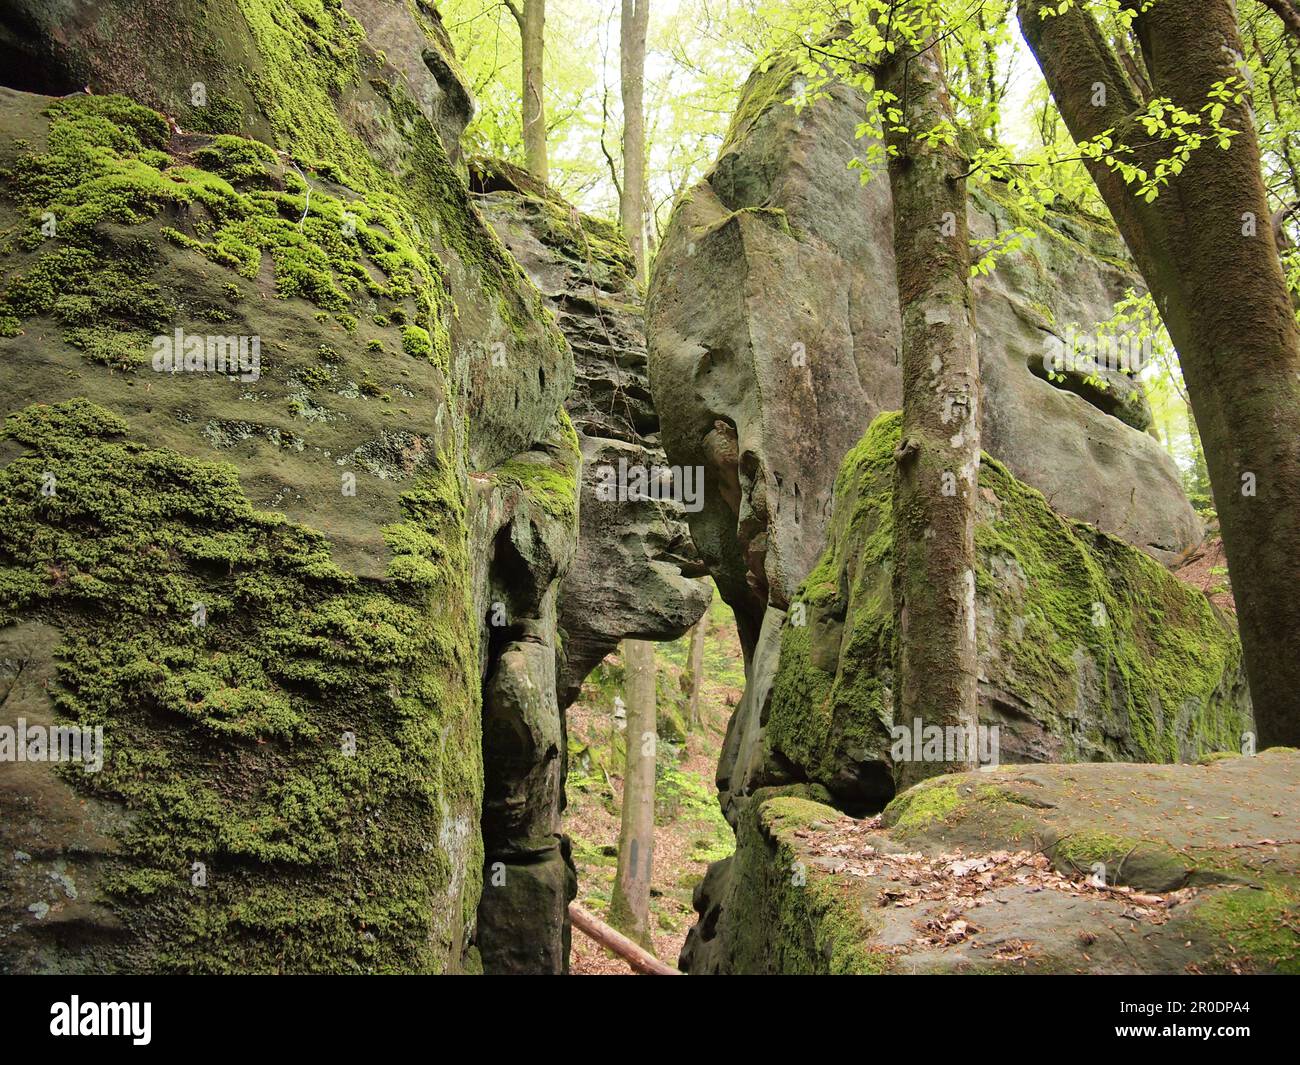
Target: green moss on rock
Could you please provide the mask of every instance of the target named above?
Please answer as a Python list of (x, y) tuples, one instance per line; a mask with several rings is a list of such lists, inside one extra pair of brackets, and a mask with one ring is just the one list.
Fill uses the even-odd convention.
[[(463, 506), (456, 482), (431, 473), (407, 494), (405, 520), (390, 530), (395, 559), (383, 585), (359, 580), (336, 566), (320, 533), (250, 507), (233, 469), (132, 441), (117, 415), (85, 400), (28, 408), (7, 417), (2, 436), (22, 450), (0, 473), (0, 627), (21, 618), (43, 620), (64, 634), (52, 699), (60, 720), (105, 730), (106, 760), (101, 774), (68, 773), (73, 786), (126, 807), (131, 825), (100, 887), (133, 935), (125, 956), (105, 951), (105, 968), (206, 972), (442, 971), (458, 954), (469, 911), (447, 921), (444, 902), (449, 893), (476, 901), (482, 854), (473, 818), (483, 786), (476, 723), (479, 712)], [(195, 863), (202, 863), (207, 883), (195, 886)]]
[(491, 475), (498, 484), (514, 486), (522, 490), (529, 500), (543, 512), (564, 525), (570, 526), (577, 521), (577, 514), (581, 457), (576, 431), (567, 413), (561, 410), (556, 421), (557, 427), (546, 447), (517, 457), (494, 468)]
[(821, 788), (797, 787), (760, 789), (747, 806), (737, 827), (737, 845), (727, 910), (734, 915), (725, 932), (731, 954), (728, 970), (737, 974), (876, 975), (890, 970), (890, 958), (875, 948), (864, 895), (858, 898), (850, 882), (823, 877), (809, 867), (809, 855), (802, 850), (796, 833), (811, 826), (837, 821), (839, 812), (819, 801), (830, 798)]
[[(1055, 514), (1040, 493), (1016, 480), (1005, 467), (985, 455), (980, 474), (977, 593), (984, 721), (1001, 725), (1003, 758), (1010, 746), (1054, 760), (1097, 759), (1173, 761), (1236, 748), (1251, 722), (1240, 674), (1240, 648), (1233, 625), (1198, 591), (1178, 581), (1154, 560), (1125, 543)], [(838, 476), (828, 549), (799, 591), (787, 620), (767, 728), (770, 743), (814, 780), (842, 789), (846, 775), (862, 780), (872, 765), (890, 765), (895, 643), (891, 580), (893, 452), (900, 434), (900, 415), (880, 416), (844, 462)]]
[(1285, 975), (1300, 975), (1300, 898), (1293, 880), (1284, 884), (1270, 884), (1266, 886), (1233, 886), (1212, 894), (1195, 909), (1195, 924), (1210, 937), (1220, 963), (1237, 971), (1258, 968)]
[[(264, 254), (271, 260), (277, 291), (282, 298), (301, 297), (328, 311), (343, 312), (356, 301), (411, 302), (421, 324), (407, 327), (434, 334), (428, 350), (447, 360), (449, 308), (441, 304), (442, 266), (416, 248), (417, 225), (385, 194), (346, 200), (316, 188), (309, 196), (284, 191), (284, 169), (270, 147), (238, 136), (220, 136), (190, 153), (157, 150), (169, 142), (162, 117), (121, 97), (73, 96), (47, 107), (50, 123), (45, 149), (22, 152), (0, 178), (16, 201), (26, 207), (29, 228), (17, 240), (25, 250), (42, 250), (33, 263), (8, 275), (0, 314), (20, 321), (48, 314), (70, 325), (113, 323), (159, 331), (175, 314), (174, 304), (149, 277), (156, 259), (149, 235), (108, 240), (101, 226), (137, 227), (164, 214), (170, 221), (159, 233), (176, 246), (194, 251), (250, 280), (258, 278)], [(43, 228), (53, 219), (53, 238)]]
[[(123, 930), (89, 952), (92, 968), (177, 971), (437, 971), (477, 962), (466, 944), (480, 896), (481, 686), (465, 492), (471, 426), (507, 457), (542, 438), (572, 374), (569, 352), (535, 291), (480, 218), (433, 125), (339, 0), (182, 0), (175, 30), (156, 41), (107, 4), (101, 26), (121, 30), (119, 52), (87, 58), (95, 87), (120, 86), (166, 110), (185, 130), (126, 96), (15, 97), (0, 144), (0, 335), (13, 389), (0, 457), (0, 628), (35, 618), (63, 634), (62, 665), (50, 692), (59, 719), (105, 724), (109, 759), (102, 775), (67, 779), (90, 803), (123, 807), (129, 825), (106, 881), (98, 884)], [(151, 372), (149, 338), (175, 330), (260, 335), (263, 361), (259, 380)], [(526, 403), (473, 377), (467, 340), (508, 339), (511, 363), (548, 386)], [(205, 83), (207, 102), (189, 104), (191, 79)], [(43, 944), (55, 965), (86, 962)], [(208, 887), (190, 883), (193, 862), (206, 865)], [(502, 412), (490, 419), (474, 406), (487, 395)], [(398, 12), (429, 31), (427, 10)], [(29, 491), (53, 475), (55, 495)], [(357, 755), (343, 754), (343, 734), (356, 737)]]

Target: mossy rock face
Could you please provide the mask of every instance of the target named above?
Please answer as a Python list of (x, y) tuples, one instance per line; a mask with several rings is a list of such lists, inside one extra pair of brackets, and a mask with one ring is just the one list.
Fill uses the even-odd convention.
[[(999, 728), (999, 758), (1005, 762), (1099, 760), (1178, 761), (1239, 749), (1251, 721), (1235, 628), (1199, 591), (1183, 584), (1145, 554), (1088, 526), (1059, 517), (1038, 492), (1014, 479), (1003, 465), (985, 457), (980, 474), (977, 593), (981, 723)], [(846, 459), (838, 479), (828, 549), (788, 611), (766, 729), (767, 740), (777, 754), (848, 802), (888, 799), (892, 760), (894, 622), (891, 584), (893, 451), (901, 432), (898, 414), (881, 415)]]
[[(578, 445), (560, 404), (572, 383), (572, 355), (537, 293), (480, 217), (444, 145), (457, 130), (417, 75), (453, 67), (428, 61), (442, 46), (429, 8), (331, 0), (152, 0), (146, 5), (110, 2), (23, 61), (38, 90), (74, 74), (95, 91), (57, 99), (0, 88), (0, 414), (0, 690), (9, 694), (3, 719), (104, 728), (104, 765), (99, 773), (3, 760), (0, 969), (7, 971), (453, 971), (482, 965), (473, 938), (483, 872), (482, 681), (495, 652), (484, 638), (497, 546), (509, 540), (529, 635), (555, 655), (554, 587), (573, 557)], [(386, 12), (400, 16), (368, 38), (365, 23)], [(203, 83), (207, 104), (187, 106), (191, 81)], [(38, 27), (53, 5), (21, 4)], [(493, 371), (494, 345), (506, 353), (506, 371)]]
[(402, 499), (405, 516), (388, 528), (393, 554), (385, 580), (364, 579), (338, 566), (322, 533), (250, 505), (234, 467), (140, 441), (124, 419), (85, 399), (23, 408), (4, 422), (7, 463), (0, 474), (0, 656), (19, 697), (6, 701), (4, 725), (56, 723), (103, 731), (103, 769), (0, 761), (4, 781), (5, 927), (0, 953), (5, 971), (440, 971), (458, 966), (477, 900), (480, 767), (477, 685), (468, 590), (464, 505), (454, 480), (417, 476)]
[(840, 812), (825, 804), (830, 796), (820, 787), (796, 786), (758, 790), (737, 825), (736, 855), (711, 866), (707, 878), (696, 888), (695, 901), (701, 920), (690, 932), (681, 959), (681, 968), (693, 974), (873, 975), (890, 971), (891, 959), (872, 948), (873, 920), (864, 910), (855, 885), (846, 880), (837, 883), (817, 874), (800, 836), (841, 818)]
[(857, 821), (824, 804), (808, 786), (757, 791), (740, 819), (736, 856), (713, 867), (695, 897), (700, 917), (681, 960), (690, 973), (776, 973), (843, 972), (912, 974), (1065, 973), (1300, 973), (1300, 845), (1278, 826), (1300, 823), (1300, 755), (1270, 751), (1206, 765), (1083, 764), (1006, 767), (997, 772), (959, 774), (927, 780), (897, 797), (878, 821)]
[(323, 101), (347, 93), (357, 63), (372, 60), (383, 77), (405, 84), (454, 157), (473, 106), (466, 79), (436, 8), (425, 0), (403, 4), (399, 14), (390, 0), (100, 0), (92, 5), (69, 5), (48, 0), (13, 0), (5, 51), (14, 75), (6, 82), (19, 89), (56, 95), (80, 92), (84, 86), (97, 93), (119, 92), (176, 118), (184, 129), (215, 133), (246, 133), (270, 142), (285, 130), (294, 96), (302, 100), (295, 116), (304, 142), (329, 137), (333, 122)]
[[(456, 382), (469, 395), (469, 461), (474, 469), (487, 469), (527, 449), (542, 436), (573, 383), (572, 355), (537, 292), (477, 213), (462, 173), (452, 160), (469, 106), (467, 91), (436, 10), (424, 3), (396, 5), (376, 0), (108, 0), (72, 14), (43, 0), (20, 0), (24, 24), (32, 27), (31, 37), (18, 36), (13, 48), (27, 68), (43, 75), (40, 91), (118, 93), (172, 117), (184, 131), (250, 136), (275, 148), (290, 173), (287, 191), (303, 199), (310, 183), (314, 200), (329, 192), (348, 200), (364, 196), (358, 227), (411, 241), (433, 265)], [(334, 297), (314, 269), (297, 271), (308, 296)], [(364, 305), (342, 312), (365, 322), (378, 311)], [(226, 241), (227, 249), (239, 254), (248, 241)], [(413, 319), (436, 340), (439, 331)], [(33, 203), (36, 220), (46, 207)]]
[[(780, 752), (762, 752), (779, 628), (828, 544), (840, 464), (879, 415), (902, 405), (891, 183), (881, 168), (866, 173), (860, 164), (871, 154), (858, 133), (871, 102), (851, 84), (818, 82), (806, 68), (817, 60), (802, 52), (762, 62), (742, 89), (729, 133), (711, 170), (677, 202), (659, 250), (646, 301), (650, 375), (665, 450), (673, 464), (705, 468), (702, 508), (689, 515), (692, 537), (723, 599), (735, 612), (749, 675), (718, 771), (727, 810), (754, 788), (790, 780)], [(1113, 318), (1116, 301), (1141, 282), (1123, 259), (1117, 233), (1076, 213), (1048, 211), (1032, 238), (1012, 240), (1023, 221), (1004, 187), (972, 181), (967, 219), (972, 237), (991, 246), (1013, 241), (994, 271), (971, 282), (979, 351), (983, 447), (1020, 481), (1041, 491), (1058, 513), (1087, 523), (1167, 563), (1203, 537), (1201, 525), (1183, 493), (1176, 466), (1144, 427), (1148, 414), (1135, 382), (1117, 373), (1102, 390), (1075, 375), (1059, 381), (1044, 371), (1044, 360), (1072, 330), (1089, 337)], [(855, 803), (889, 794), (889, 780), (871, 752), (866, 714), (840, 716), (845, 757), (816, 767), (826, 736), (790, 737), (796, 762)], [(840, 667), (814, 662), (826, 675), (795, 677), (799, 702), (819, 705), (837, 668), (858, 688), (858, 703), (884, 700), (887, 679), (878, 667), (882, 620), (855, 628)], [(803, 650), (789, 633), (788, 653), (816, 658), (840, 644), (844, 619), (821, 614)], [(863, 616), (884, 617), (875, 601), (888, 593), (886, 578)], [(1014, 716), (1023, 694), (1009, 694), (1006, 711)], [(1171, 719), (1183, 713), (1182, 705), (1162, 710)]]

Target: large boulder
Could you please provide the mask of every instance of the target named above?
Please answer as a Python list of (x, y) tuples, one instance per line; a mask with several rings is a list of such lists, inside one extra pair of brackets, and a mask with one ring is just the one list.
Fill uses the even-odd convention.
[[(986, 731), (973, 747), (996, 762), (1176, 762), (1238, 750), (1250, 738), (1253, 722), (1234, 621), (1148, 555), (1117, 538), (1056, 514), (1042, 494), (1014, 478), (1004, 465), (985, 455), (979, 474), (976, 592), (976, 640), (979, 664), (979, 723)], [(892, 582), (894, 454), (901, 437), (901, 414), (882, 414), (846, 458), (837, 481), (826, 551), (785, 612), (768, 608), (748, 690), (730, 720), (717, 775), (722, 808), (738, 831), (737, 856), (710, 873), (695, 900), (702, 919), (695, 937), (713, 938), (708, 918), (733, 892), (733, 866), (759, 861), (746, 850), (755, 844), (752, 804), (771, 787), (813, 787), (821, 800), (855, 813), (878, 810), (895, 795), (900, 758), (926, 757), (924, 731), (894, 718), (894, 658), (897, 639)], [(900, 749), (895, 724), (906, 728)]]
[[(651, 384), (670, 461), (705, 468), (705, 506), (689, 517), (695, 542), (736, 618), (746, 658), (746, 688), (729, 724), (717, 776), (723, 810), (739, 832), (737, 858), (712, 870), (698, 893), (695, 944), (720, 936), (717, 920), (740, 867), (750, 878), (766, 859), (751, 852), (755, 795), (770, 787), (815, 788), (820, 799), (856, 813), (880, 808), (895, 792), (892, 758), (894, 627), (890, 570), (892, 451), (901, 403), (899, 311), (889, 181), (879, 171), (864, 183), (852, 162), (867, 151), (856, 135), (869, 106), (863, 93), (835, 81), (808, 95), (795, 60), (777, 60), (752, 74), (714, 167), (678, 203), (659, 254), (647, 306)], [(1125, 374), (1055, 373), (1050, 360), (1072, 337), (1100, 334), (1137, 279), (1112, 228), (1079, 213), (1053, 212), (1033, 226), (995, 181), (972, 189), (967, 219), (973, 236), (1005, 249), (996, 270), (973, 281), (983, 394), (983, 448), (991, 456), (981, 478), (978, 597), (981, 721), (1000, 728), (1002, 761), (1101, 760), (1170, 761), (1237, 747), (1251, 722), (1235, 631), (1199, 593), (1178, 584), (1162, 567), (1202, 536), (1171, 461), (1147, 431), (1151, 415), (1137, 383)], [(766, 928), (771, 914), (748, 911), (740, 919), (749, 929)]]
[[(690, 517), (693, 535), (725, 598), (737, 612), (747, 650), (754, 652), (768, 607), (783, 610), (822, 552), (838, 464), (879, 412), (901, 406), (898, 305), (889, 182), (880, 172), (864, 185), (850, 163), (866, 151), (856, 134), (869, 106), (861, 92), (836, 82), (798, 109), (786, 103), (802, 90), (795, 62), (781, 59), (750, 77), (719, 157), (707, 176), (680, 199), (658, 257), (647, 305), (651, 382), (671, 462), (705, 466), (705, 508)], [(1052, 381), (1043, 366), (1046, 347), (1074, 327), (1084, 336), (1112, 317), (1115, 301), (1137, 283), (1113, 231), (1085, 217), (1055, 213), (974, 288), (982, 373), (985, 449), (1061, 511), (1167, 560), (1200, 539), (1200, 528), (1166, 453), (1142, 430), (1149, 418), (1139, 391), (1120, 374), (1102, 391), (1075, 375)], [(968, 219), (974, 237), (1005, 236), (1025, 221), (993, 183), (972, 193)]]
[[(979, 474), (976, 599), (980, 724), (997, 730), (999, 759), (1010, 762), (1140, 761), (1192, 761), (1217, 751), (1236, 751), (1253, 725), (1235, 624), (1200, 591), (1180, 581), (1159, 563), (1119, 539), (1057, 514), (1040, 493), (1014, 478), (1003, 464), (986, 457)], [(898, 768), (893, 758), (893, 647), (896, 637), (892, 584), (894, 454), (901, 438), (901, 414), (882, 414), (845, 461), (838, 480), (827, 550), (797, 595), (782, 632), (780, 660), (765, 718), (764, 754), (780, 766), (779, 772), (823, 784), (840, 803), (877, 805), (892, 797)], [(754, 768), (748, 784), (776, 783)]]
[[(480, 217), (451, 156), (469, 101), (435, 12), (426, 3), (109, 0), (79, 7), (22, 0), (5, 8), (2, 46), (25, 87), (65, 98), (0, 89), (0, 371), (5, 419), (0, 448), (0, 726), (102, 728), (102, 766), (0, 758), (0, 969), (7, 971), (454, 971), (481, 967), (475, 936), (483, 877), (484, 755), (511, 770), (523, 756), (499, 723), (529, 718), (528, 682), (555, 687), (556, 592), (576, 548), (578, 446), (561, 404), (572, 385), (572, 356), (541, 297)], [(540, 729), (524, 793), (532, 832), (553, 828), (558, 804), (547, 730)], [(493, 805), (512, 801), (507, 773), (486, 774)], [(504, 349), (512, 374), (495, 374), (483, 350)], [(561, 956), (564, 928), (536, 910)], [(493, 738), (485, 752), (483, 685)]]
[(806, 786), (762, 790), (744, 813), (736, 856), (701, 885), (711, 896), (688, 939), (682, 966), (693, 974), (1048, 974), (1179, 974), (1300, 973), (1300, 847), (1277, 827), (1300, 821), (1300, 753), (1280, 749), (1193, 765), (1102, 764), (1007, 766), (996, 772), (936, 777), (902, 794), (877, 819), (858, 821), (825, 804), (825, 793)]

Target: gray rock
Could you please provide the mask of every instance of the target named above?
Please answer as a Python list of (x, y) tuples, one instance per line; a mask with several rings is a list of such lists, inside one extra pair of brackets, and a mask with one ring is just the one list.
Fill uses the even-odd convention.
[(499, 161), (474, 160), (472, 170), (482, 212), (550, 304), (573, 352), (576, 380), (566, 406), (580, 439), (583, 463), (578, 552), (560, 590), (560, 624), (565, 636), (559, 675), (560, 704), (566, 707), (575, 699), (584, 677), (624, 639), (671, 640), (683, 635), (705, 611), (711, 592), (697, 577), (705, 572), (693, 546), (682, 506), (671, 500), (605, 498), (597, 490), (607, 472), (623, 464), (648, 470), (668, 464), (658, 440), (659, 422), (650, 397), (641, 306), (625, 244), (611, 225), (583, 215), (516, 168)]
[[(0, 441), (0, 476), (16, 484), (37, 467), (58, 469), (67, 500), (85, 500), (84, 524), (7, 490), (0, 567), (28, 590), (0, 611), (0, 659), (31, 658), (12, 709), (42, 723), (79, 713), (104, 724), (108, 761), (93, 780), (45, 763), (3, 764), (3, 848), (34, 857), (0, 865), (0, 971), (456, 971), (479, 966), (475, 917), (485, 856), (562, 850), (557, 830), (564, 736), (555, 699), (556, 592), (576, 553), (578, 448), (561, 407), (573, 384), (572, 353), (538, 293), (481, 217), (453, 157), (470, 102), (432, 5), (350, 0), (317, 16), (294, 9), (254, 34), (236, 1), (106, 0), (91, 7), (21, 0), (0, 14), (0, 54), (20, 87), (73, 96), (67, 112), (100, 107), (131, 130), (114, 141), (135, 164), (225, 172), (242, 196), (312, 187), (312, 212), (385, 207), (377, 227), (406, 246), (396, 257), (373, 230), (353, 247), (316, 212), (302, 228), (315, 282), (335, 288), (277, 292), (276, 248), (262, 248), (262, 274), (251, 279), (197, 246), (213, 224), (207, 208), (183, 202), (121, 218), (13, 247), (0, 268), (0, 300), (69, 249), (93, 258), (94, 270), (59, 280), (94, 344), (78, 346), (65, 307), (4, 304), (0, 365), (5, 417), (29, 425), (25, 437)], [(0, 229), (27, 233), (37, 204), (11, 166), (44, 166), (54, 99), (0, 87)], [(262, 338), (261, 378), (243, 385), (216, 374), (155, 374), (147, 362), (149, 337), (173, 330)], [(47, 603), (38, 593), (53, 544), (95, 596)], [(267, 143), (262, 174), (236, 175), (213, 134), (239, 133)], [(372, 286), (334, 277), (321, 243), (354, 251)], [(562, 959), (564, 890), (532, 925)], [(202, 633), (190, 624), (191, 588), (209, 603)], [(115, 92), (167, 114), (171, 123), (104, 98)], [(483, 709), (490, 720), (494, 767), (484, 784)], [(61, 433), (78, 437), (76, 463), (61, 451)], [(102, 545), (111, 530), (123, 546), (111, 563)], [(126, 355), (128, 366), (110, 366), (95, 353)], [(56, 190), (74, 208), (85, 189)], [(406, 274), (406, 249), (427, 266)]]
[[(901, 407), (898, 302), (889, 182), (882, 172), (864, 185), (849, 164), (865, 150), (855, 136), (868, 101), (841, 83), (800, 109), (785, 105), (797, 76), (791, 62), (779, 61), (751, 75), (715, 166), (679, 202), (659, 253), (647, 305), (651, 385), (670, 461), (706, 467), (705, 507), (689, 517), (693, 539), (736, 618), (746, 661), (746, 691), (730, 722), (717, 776), (724, 811), (734, 827), (742, 824), (756, 789), (813, 780), (843, 806), (879, 805), (893, 793), (893, 779), (877, 743), (892, 707), (888, 563), (858, 572), (864, 530), (855, 529), (818, 589), (799, 591), (827, 547), (841, 462), (881, 413)], [(973, 287), (983, 386), (983, 447), (1018, 479), (1041, 491), (1056, 511), (1168, 561), (1202, 536), (1169, 458), (1145, 431), (1151, 416), (1139, 389), (1125, 375), (1105, 374), (1105, 389), (1076, 372), (1050, 379), (1044, 358), (1070, 331), (1090, 335), (1137, 280), (1113, 231), (1091, 219), (1058, 213)], [(1009, 726), (1011, 758), (1172, 757), (1220, 741), (1250, 713), (1223, 626), (1198, 616), (1225, 649), (1224, 666), (1187, 705), (1165, 708), (1167, 692), (1140, 685), (1157, 724), (1132, 728), (1125, 710), (1088, 677), (1104, 669), (1085, 655), (1052, 674), (1053, 683), (1079, 683), (1078, 697), (1061, 701), (1029, 688), (1015, 662), (1022, 634), (1003, 631), (1004, 619), (985, 617), (981, 664), (984, 715)], [(747, 883), (770, 872), (751, 867), (743, 831), (735, 861), (711, 871), (696, 900), (701, 919), (686, 950), (694, 971), (719, 971), (709, 958), (739, 862)], [(972, 191), (967, 219), (974, 237), (990, 238), (1021, 224), (1014, 206), (996, 185)], [(788, 663), (791, 609), (806, 610), (801, 594), (814, 600), (798, 636), (799, 661)], [(1098, 546), (1131, 563), (1133, 554), (1103, 537)], [(853, 522), (846, 513), (834, 517), (841, 531)]]
[[(864, 150), (854, 135), (867, 106), (861, 94), (842, 85), (831, 85), (827, 97), (798, 110), (783, 103), (791, 94), (792, 68), (779, 62), (750, 78), (725, 146), (708, 176), (681, 199), (659, 254), (647, 306), (651, 383), (671, 461), (705, 465), (709, 490), (703, 512), (690, 518), (693, 536), (726, 600), (743, 616), (742, 635), (751, 649), (766, 605), (784, 608), (821, 551), (838, 463), (879, 412), (900, 407), (899, 334), (889, 185), (882, 174), (863, 186), (847, 164)], [(1115, 235), (1084, 219), (1052, 218), (1043, 233), (975, 286), (984, 391), (984, 448), (1048, 497), (1056, 508), (1166, 559), (1199, 540), (1200, 527), (1178, 484), (1174, 468), (1155, 440), (1081, 396), (1040, 377), (1047, 338), (1074, 323), (1085, 333), (1111, 316), (1113, 303), (1137, 278), (1123, 263)], [(976, 236), (1004, 230), (1016, 220), (992, 189), (972, 195), (969, 223)], [(1100, 403), (1142, 424), (1141, 404), (1119, 380)]]
[[(736, 856), (712, 867), (695, 896), (700, 919), (687, 938), (680, 967), (692, 974), (1220, 974), (1289, 973), (1300, 967), (1300, 941), (1289, 919), (1300, 874), (1293, 845), (1278, 839), (1274, 826), (1300, 818), (1295, 783), (1300, 757), (1294, 750), (1276, 749), (1251, 757), (1229, 757), (1198, 765), (1079, 764), (1008, 767), (997, 774), (956, 774), (920, 783), (894, 800), (879, 821), (856, 821), (825, 805), (825, 794), (807, 786), (760, 791), (743, 817)], [(838, 862), (821, 862), (832, 847)]]

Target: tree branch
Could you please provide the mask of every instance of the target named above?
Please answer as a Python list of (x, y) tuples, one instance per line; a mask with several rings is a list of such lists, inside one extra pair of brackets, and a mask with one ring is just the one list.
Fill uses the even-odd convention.
[(1257, 0), (1264, 6), (1277, 15), (1286, 27), (1288, 32), (1295, 37), (1300, 38), (1300, 12), (1290, 0)]
[(646, 975), (683, 975), (680, 971), (665, 964), (640, 946), (594, 916), (575, 901), (569, 904), (568, 910), (573, 926), (596, 942), (612, 951), (627, 962), (637, 972)]

